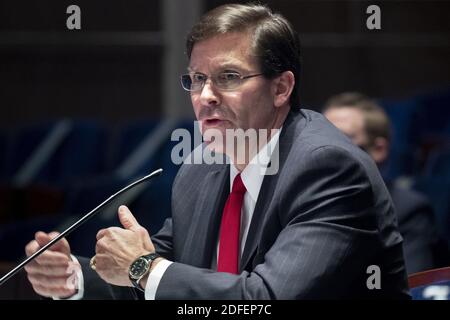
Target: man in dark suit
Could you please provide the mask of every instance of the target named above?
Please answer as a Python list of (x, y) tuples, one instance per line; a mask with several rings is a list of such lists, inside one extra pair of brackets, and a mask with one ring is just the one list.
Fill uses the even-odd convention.
[[(354, 143), (364, 150), (373, 158), (377, 165), (382, 165), (389, 156), (390, 130), (389, 120), (383, 109), (372, 100), (360, 93), (347, 92), (331, 97), (325, 105), (323, 113), (333, 124), (351, 138)], [(386, 181), (387, 185), (397, 213), (399, 222), (399, 229), (404, 239), (404, 250), (406, 267), (409, 274), (434, 268), (436, 264), (433, 256), (437, 243), (437, 230), (435, 226), (432, 207), (425, 196), (415, 191), (397, 186), (391, 181)]]
[[(79, 259), (82, 269), (77, 275), (78, 290), (61, 286), (68, 278), (47, 276), (57, 260), (59, 272), (76, 258), (70, 256), (69, 244), (64, 241), (27, 269), (31, 283), (37, 292), (45, 296), (97, 298), (126, 297), (130, 291), (120, 289), (133, 286), (145, 292), (146, 299), (235, 299), (408, 298), (402, 243), (390, 197), (373, 161), (321, 115), (315, 112), (297, 108), (299, 87), (300, 53), (298, 36), (286, 19), (259, 5), (225, 5), (208, 12), (192, 29), (187, 41), (188, 73), (181, 77), (183, 88), (190, 92), (193, 106), (205, 142), (199, 154), (209, 153), (215, 157), (214, 164), (198, 163), (190, 158), (180, 169), (173, 184), (172, 203), (172, 216), (152, 238), (125, 206), (119, 207), (119, 217), (123, 227), (103, 229), (97, 234), (96, 255), (91, 260)], [(28, 255), (50, 239), (51, 235), (40, 233), (27, 247)], [(233, 143), (243, 132), (249, 135), (237, 145)]]

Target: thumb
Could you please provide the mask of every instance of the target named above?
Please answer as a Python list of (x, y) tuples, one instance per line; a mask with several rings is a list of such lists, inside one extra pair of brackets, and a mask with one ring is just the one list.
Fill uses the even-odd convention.
[(131, 212), (126, 206), (123, 205), (119, 207), (118, 212), (119, 219), (123, 227), (128, 230), (134, 231), (138, 231), (140, 227), (139, 223), (137, 221)]

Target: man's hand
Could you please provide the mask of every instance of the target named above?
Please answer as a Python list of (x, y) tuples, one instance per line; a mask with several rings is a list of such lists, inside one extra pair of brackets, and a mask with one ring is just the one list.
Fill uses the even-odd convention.
[(96, 271), (102, 279), (111, 284), (122, 286), (132, 286), (128, 276), (128, 271), (130, 266), (134, 260), (140, 256), (156, 251), (146, 229), (139, 225), (135, 218), (126, 206), (120, 206), (118, 211), (119, 219), (124, 228), (113, 227), (101, 230), (97, 233), (96, 256)]
[[(74, 295), (77, 291), (76, 287), (77, 281), (76, 271), (81, 269), (80, 265), (72, 261), (70, 255), (70, 245), (64, 237), (36, 258), (25, 267), (28, 278), (32, 285), (35, 292), (42, 296), (49, 297), (53, 297), (66, 298)], [(26, 255), (30, 256), (44, 246), (59, 234), (58, 232), (52, 232), (48, 234), (43, 232), (37, 232), (34, 239), (25, 246)]]

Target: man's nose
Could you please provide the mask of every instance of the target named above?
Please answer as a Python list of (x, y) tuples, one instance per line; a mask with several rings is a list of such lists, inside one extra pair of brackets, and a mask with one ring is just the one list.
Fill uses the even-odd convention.
[(208, 79), (201, 90), (201, 94), (200, 99), (201, 103), (206, 106), (211, 105), (216, 105), (220, 104), (220, 96), (217, 90), (214, 86), (211, 80), (212, 79)]

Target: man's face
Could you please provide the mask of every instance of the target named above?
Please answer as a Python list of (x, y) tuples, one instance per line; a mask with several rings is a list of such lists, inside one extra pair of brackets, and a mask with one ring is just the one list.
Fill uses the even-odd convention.
[[(225, 138), (226, 129), (241, 129), (246, 130), (250, 128), (259, 129), (269, 129), (274, 128), (275, 117), (274, 97), (272, 82), (261, 75), (243, 80), (242, 84), (231, 92), (218, 89), (209, 77), (201, 91), (191, 92), (191, 98), (195, 115), (200, 124), (203, 137), (206, 143), (211, 142), (211, 136), (205, 131), (209, 129), (218, 129)], [(229, 33), (198, 42), (193, 46), (189, 67), (189, 72), (196, 72), (209, 76), (224, 72), (236, 72), (243, 76), (261, 73), (257, 60), (252, 54), (250, 47), (251, 39), (247, 33)], [(223, 145), (214, 145), (212, 148), (219, 152), (224, 152)]]
[(364, 130), (364, 118), (362, 113), (358, 110), (353, 108), (349, 108), (343, 107), (335, 108), (331, 107), (330, 109), (326, 110), (324, 114), (327, 119), (334, 125), (351, 139), (354, 144), (360, 147), (364, 148), (367, 146), (368, 140)]

